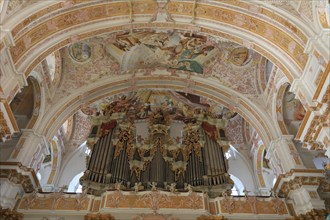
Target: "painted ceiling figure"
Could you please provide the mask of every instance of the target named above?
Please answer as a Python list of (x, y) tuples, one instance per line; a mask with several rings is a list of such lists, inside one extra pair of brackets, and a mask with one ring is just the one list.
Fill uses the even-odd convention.
[[(191, 35), (174, 31), (169, 33), (167, 32), (140, 32), (130, 33), (118, 36), (117, 40), (113, 43), (107, 45), (107, 51), (111, 56), (116, 57), (117, 61), (120, 63), (123, 70), (131, 70), (134, 68), (148, 68), (163, 67), (203, 74), (203, 64), (217, 55), (218, 50), (207, 37), (198, 35)], [(140, 56), (141, 52), (145, 56)]]

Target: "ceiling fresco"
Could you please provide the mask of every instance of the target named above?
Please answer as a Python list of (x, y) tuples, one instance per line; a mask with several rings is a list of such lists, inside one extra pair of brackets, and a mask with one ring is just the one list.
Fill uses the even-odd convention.
[[(143, 69), (177, 71), (188, 74), (193, 74), (216, 80), (221, 84), (237, 91), (250, 98), (257, 97), (257, 73), (260, 67), (262, 56), (247, 48), (226, 40), (188, 33), (176, 32), (167, 32), (146, 31), (142, 32), (124, 32), (120, 34), (107, 34), (76, 42), (60, 51), (61, 53), (63, 69), (60, 87), (53, 101), (69, 95), (78, 89), (91, 83), (116, 75), (131, 73)], [(107, 111), (120, 111), (120, 108), (126, 108), (134, 114), (136, 119), (143, 119), (154, 113), (159, 108), (165, 109), (174, 119), (182, 119), (201, 110), (220, 116), (227, 114), (231, 118), (225, 131), (230, 141), (239, 149), (246, 148), (241, 132), (243, 119), (238, 114), (235, 118), (233, 113), (223, 106), (216, 103), (212, 100), (190, 94), (181, 94), (177, 92), (145, 91), (136, 91), (101, 99), (82, 109), (83, 114), (90, 115), (103, 114)], [(111, 105), (113, 109), (104, 109)]]
[(80, 111), (79, 111), (75, 114), (74, 121), (74, 130), (73, 134), (69, 139), (68, 143), (66, 143), (68, 147), (69, 148), (73, 147), (73, 149), (79, 147), (87, 138), (90, 132), (92, 125), (90, 118), (89, 118), (84, 114)]
[(140, 33), (125, 34), (117, 37), (116, 42), (107, 46), (107, 52), (118, 59), (116, 60), (121, 63), (121, 70), (129, 70), (160, 67), (194, 72), (202, 74), (203, 72), (204, 63), (216, 56), (219, 53), (212, 43), (208, 41), (206, 37), (193, 35), (183, 34), (177, 32), (169, 33), (140, 32)]
[(256, 74), (259, 67), (262, 56), (259, 54), (237, 44), (227, 41), (188, 33), (172, 32), (157, 32), (146, 31), (137, 33), (108, 34), (99, 36), (75, 43), (61, 50), (62, 61), (63, 65), (63, 74), (62, 81), (57, 98), (65, 97), (77, 89), (81, 87), (113, 75), (132, 73), (138, 70), (144, 69), (153, 70), (164, 69), (170, 71), (178, 71), (183, 73), (199, 75), (203, 77), (214, 79), (223, 85), (235, 90), (240, 93), (253, 98), (258, 96), (256, 85)]
[(283, 107), (283, 119), (287, 129), (288, 129), (289, 134), (296, 135), (299, 128), (306, 113), (306, 111), (303, 106), (301, 102), (297, 99), (296, 98), (294, 93), (290, 92), (290, 87), (288, 87), (285, 92), (282, 103)]

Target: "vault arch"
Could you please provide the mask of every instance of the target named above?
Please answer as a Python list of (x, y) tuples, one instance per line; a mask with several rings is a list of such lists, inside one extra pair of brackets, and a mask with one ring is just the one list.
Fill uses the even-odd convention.
[(158, 74), (145, 76), (142, 73), (133, 75), (134, 80), (132, 82), (132, 74), (127, 74), (118, 76), (111, 79), (106, 79), (101, 82), (95, 83), (79, 90), (75, 93), (59, 101), (50, 113), (44, 116), (44, 120), (38, 125), (37, 132), (43, 132), (46, 137), (51, 138), (55, 134), (58, 129), (68, 117), (84, 106), (97, 100), (103, 97), (110, 96), (129, 91), (141, 89), (158, 89), (175, 90), (185, 92), (187, 92), (187, 83), (189, 88), (189, 92), (204, 97), (212, 99), (219, 103), (223, 104), (230, 109), (237, 112), (256, 128), (265, 143), (268, 143), (277, 136), (276, 132), (272, 129), (272, 123), (268, 117), (255, 105), (248, 99), (235, 92), (224, 87), (220, 87), (210, 80), (201, 77), (193, 76), (187, 80), (187, 75), (181, 74), (181, 77), (169, 76), (161, 76), (161, 82)]

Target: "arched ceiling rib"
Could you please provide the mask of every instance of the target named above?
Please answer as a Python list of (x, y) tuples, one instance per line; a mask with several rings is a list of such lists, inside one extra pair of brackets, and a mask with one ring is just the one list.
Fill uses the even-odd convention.
[[(215, 36), (235, 42), (255, 50), (270, 60), (284, 72), (290, 82), (297, 78), (304, 68), (308, 58), (304, 51), (304, 46), (307, 42), (308, 37), (299, 29), (275, 12), (264, 6), (256, 5), (250, 2), (234, 1), (217, 2), (213, 1), (197, 2), (196, 6), (193, 2), (170, 1), (167, 10), (176, 22), (166, 22), (162, 21), (150, 22), (151, 17), (156, 16), (158, 8), (155, 1), (138, 1), (133, 3), (131, 9), (129, 2), (90, 1), (72, 0), (64, 2), (34, 4), (33, 9), (40, 8), (33, 15), (31, 9), (23, 10), (21, 15), (15, 20), (8, 20), (6, 28), (11, 29), (15, 44), (9, 48), (14, 62), (19, 72), (28, 76), (37, 65), (51, 53), (75, 42), (105, 33), (119, 33), (126, 30), (134, 31), (144, 29), (153, 29), (158, 28), (166, 30), (177, 30), (195, 32)], [(260, 106), (255, 105), (245, 97), (210, 81), (202, 82), (198, 80), (192, 80), (193, 84), (191, 89), (203, 97), (209, 94), (219, 102), (226, 102), (226, 106), (231, 106), (258, 130), (263, 140), (267, 142), (277, 136), (277, 132), (270, 129), (271, 125), (269, 118), (263, 111)], [(51, 123), (38, 126), (41, 132), (45, 127), (48, 135), (52, 134), (58, 125), (65, 120), (63, 112), (71, 114), (81, 107), (79, 103), (94, 99), (85, 93), (92, 90), (85, 89), (70, 95), (71, 99), (62, 100), (63, 107), (55, 108), (47, 117), (52, 117), (44, 121)], [(151, 75), (145, 83), (141, 77), (135, 79), (140, 85), (136, 88), (158, 88)], [(183, 91), (185, 86), (179, 85), (160, 85), (160, 88), (168, 88)], [(135, 84), (127, 79), (120, 84), (121, 87)], [(96, 93), (95, 97), (99, 98), (103, 95), (99, 94), (102, 89), (91, 88)], [(5, 47), (4, 41), (1, 41), (0, 49)], [(56, 126), (51, 126), (52, 122), (56, 122)], [(57, 120), (55, 116), (62, 116)], [(131, 24), (130, 19), (134, 19)]]
[(265, 112), (246, 98), (227, 88), (218, 85), (211, 80), (196, 76), (192, 76), (187, 78), (187, 74), (178, 74), (178, 76), (165, 75), (154, 73), (150, 75), (145, 75), (145, 71), (140, 73), (120, 75), (105, 79), (99, 82), (88, 85), (65, 98), (60, 100), (50, 111), (45, 117), (42, 123), (38, 125), (38, 130), (46, 133), (48, 137), (51, 137), (66, 119), (68, 115), (71, 115), (83, 107), (101, 98), (130, 91), (142, 89), (166, 89), (187, 92), (187, 83), (189, 88), (189, 92), (200, 96), (209, 98), (237, 112), (254, 127), (255, 127), (265, 143), (276, 137), (277, 133), (271, 128), (272, 124)]

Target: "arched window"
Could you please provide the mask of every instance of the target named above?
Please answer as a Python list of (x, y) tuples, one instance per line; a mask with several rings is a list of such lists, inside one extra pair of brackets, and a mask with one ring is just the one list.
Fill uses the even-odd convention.
[(68, 188), (67, 192), (74, 192), (81, 193), (82, 191), (82, 187), (79, 182), (79, 179), (83, 176), (83, 172), (82, 172), (78, 174), (71, 180), (71, 181)]
[(277, 178), (275, 176), (272, 183), (273, 185), (274, 186), (277, 180)]
[(37, 177), (40, 182), (42, 178), (42, 177), (39, 171), (37, 174)]
[(230, 147), (226, 153), (225, 152), (225, 157), (228, 159), (232, 157), (236, 159), (236, 153), (237, 151), (231, 144)]
[(322, 169), (322, 170), (326, 168), (324, 167), (328, 164), (330, 164), (330, 159), (326, 157), (317, 157), (313, 159), (314, 164), (317, 170), (318, 169)]
[(244, 186), (241, 180), (235, 176), (231, 174), (230, 175), (231, 178), (234, 182), (234, 187), (232, 189), (232, 195), (243, 195)]

